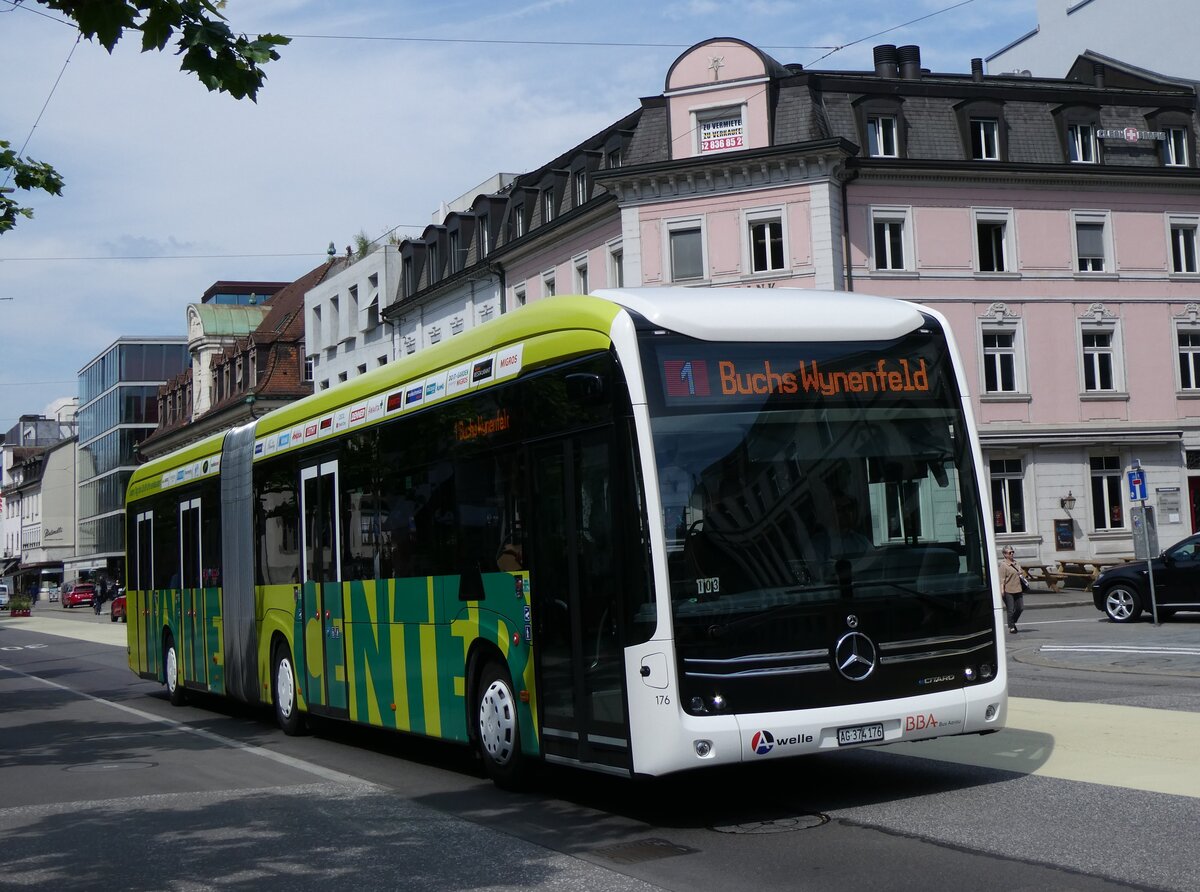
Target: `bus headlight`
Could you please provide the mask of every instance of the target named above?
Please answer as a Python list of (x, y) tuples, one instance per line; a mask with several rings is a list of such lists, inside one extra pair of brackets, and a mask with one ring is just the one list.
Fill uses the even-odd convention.
[(706, 758), (712, 753), (712, 741), (702, 739), (694, 741), (694, 749), (697, 756), (701, 758)]
[(991, 664), (983, 663), (980, 668), (980, 675), (985, 680), (992, 678), (994, 673), (994, 669)]
[(964, 667), (964, 677), (967, 682), (973, 682), (976, 678), (976, 670), (971, 666)]

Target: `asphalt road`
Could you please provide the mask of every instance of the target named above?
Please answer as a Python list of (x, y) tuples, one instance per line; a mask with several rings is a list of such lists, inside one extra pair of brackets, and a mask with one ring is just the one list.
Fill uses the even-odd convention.
[(1118, 627), (1079, 607), (1032, 611), (1010, 642), (1010, 727), (996, 735), (892, 746), (637, 784), (557, 769), (544, 773), (534, 793), (504, 794), (479, 777), (471, 757), (457, 748), (345, 726), (322, 725), (314, 736), (287, 739), (259, 712), (212, 700), (172, 709), (159, 686), (138, 679), (125, 668), (120, 626), (79, 611), (44, 613), (33, 623), (0, 619), (0, 888), (152, 889), (340, 887), (438, 889), (822, 889), (1200, 889), (1200, 861), (1191, 838), (1200, 822), (1200, 772), (1194, 764), (1200, 721), (1200, 620)]

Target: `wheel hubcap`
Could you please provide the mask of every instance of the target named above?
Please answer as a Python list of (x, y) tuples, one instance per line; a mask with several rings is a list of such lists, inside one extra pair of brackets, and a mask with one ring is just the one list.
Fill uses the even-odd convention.
[(177, 685), (177, 660), (175, 648), (171, 647), (168, 651), (166, 659), (166, 682), (168, 690), (173, 693)]
[(1110, 594), (1107, 599), (1108, 613), (1113, 617), (1119, 619), (1126, 619), (1132, 614), (1132, 597), (1126, 592), (1122, 591), (1118, 591)]
[(293, 708), (294, 692), (294, 682), (289, 660), (285, 658), (280, 660), (276, 683), (276, 703), (281, 715), (286, 719), (290, 717)]
[(512, 758), (516, 724), (516, 715), (511, 690), (501, 681), (497, 680), (492, 682), (484, 693), (481, 700), (479, 722), (481, 744), (488, 755), (496, 764), (504, 765)]

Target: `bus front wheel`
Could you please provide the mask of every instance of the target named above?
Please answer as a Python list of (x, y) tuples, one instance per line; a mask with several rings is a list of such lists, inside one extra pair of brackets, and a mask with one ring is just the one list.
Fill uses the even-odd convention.
[(185, 701), (185, 691), (180, 679), (179, 661), (177, 649), (171, 633), (167, 631), (164, 643), (164, 679), (167, 689), (171, 706), (181, 706)]
[(295, 736), (303, 731), (303, 718), (299, 710), (294, 669), (289, 647), (282, 643), (276, 646), (272, 682), (273, 696), (275, 713), (278, 724), (286, 735)]
[(509, 674), (506, 668), (498, 662), (492, 660), (483, 667), (476, 690), (478, 704), (476, 729), (478, 747), (487, 775), (500, 787), (510, 789), (520, 788), (526, 782), (528, 773), (528, 760), (522, 755), (517, 704)]

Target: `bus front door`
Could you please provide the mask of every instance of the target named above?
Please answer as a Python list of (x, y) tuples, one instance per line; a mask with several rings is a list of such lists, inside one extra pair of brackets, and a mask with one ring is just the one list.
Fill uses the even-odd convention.
[(303, 571), (302, 583), (304, 688), (307, 702), (316, 712), (344, 717), (348, 714), (348, 705), (345, 663), (344, 607), (341, 587), (338, 470), (337, 461), (326, 461), (301, 469), (301, 492)]
[(620, 642), (614, 522), (612, 508), (611, 431), (597, 430), (539, 445), (533, 450), (530, 570), (532, 606), (537, 630), (534, 645), (538, 660), (543, 749), (547, 759), (575, 761), (624, 769), (631, 767), (623, 676), (623, 656)]

